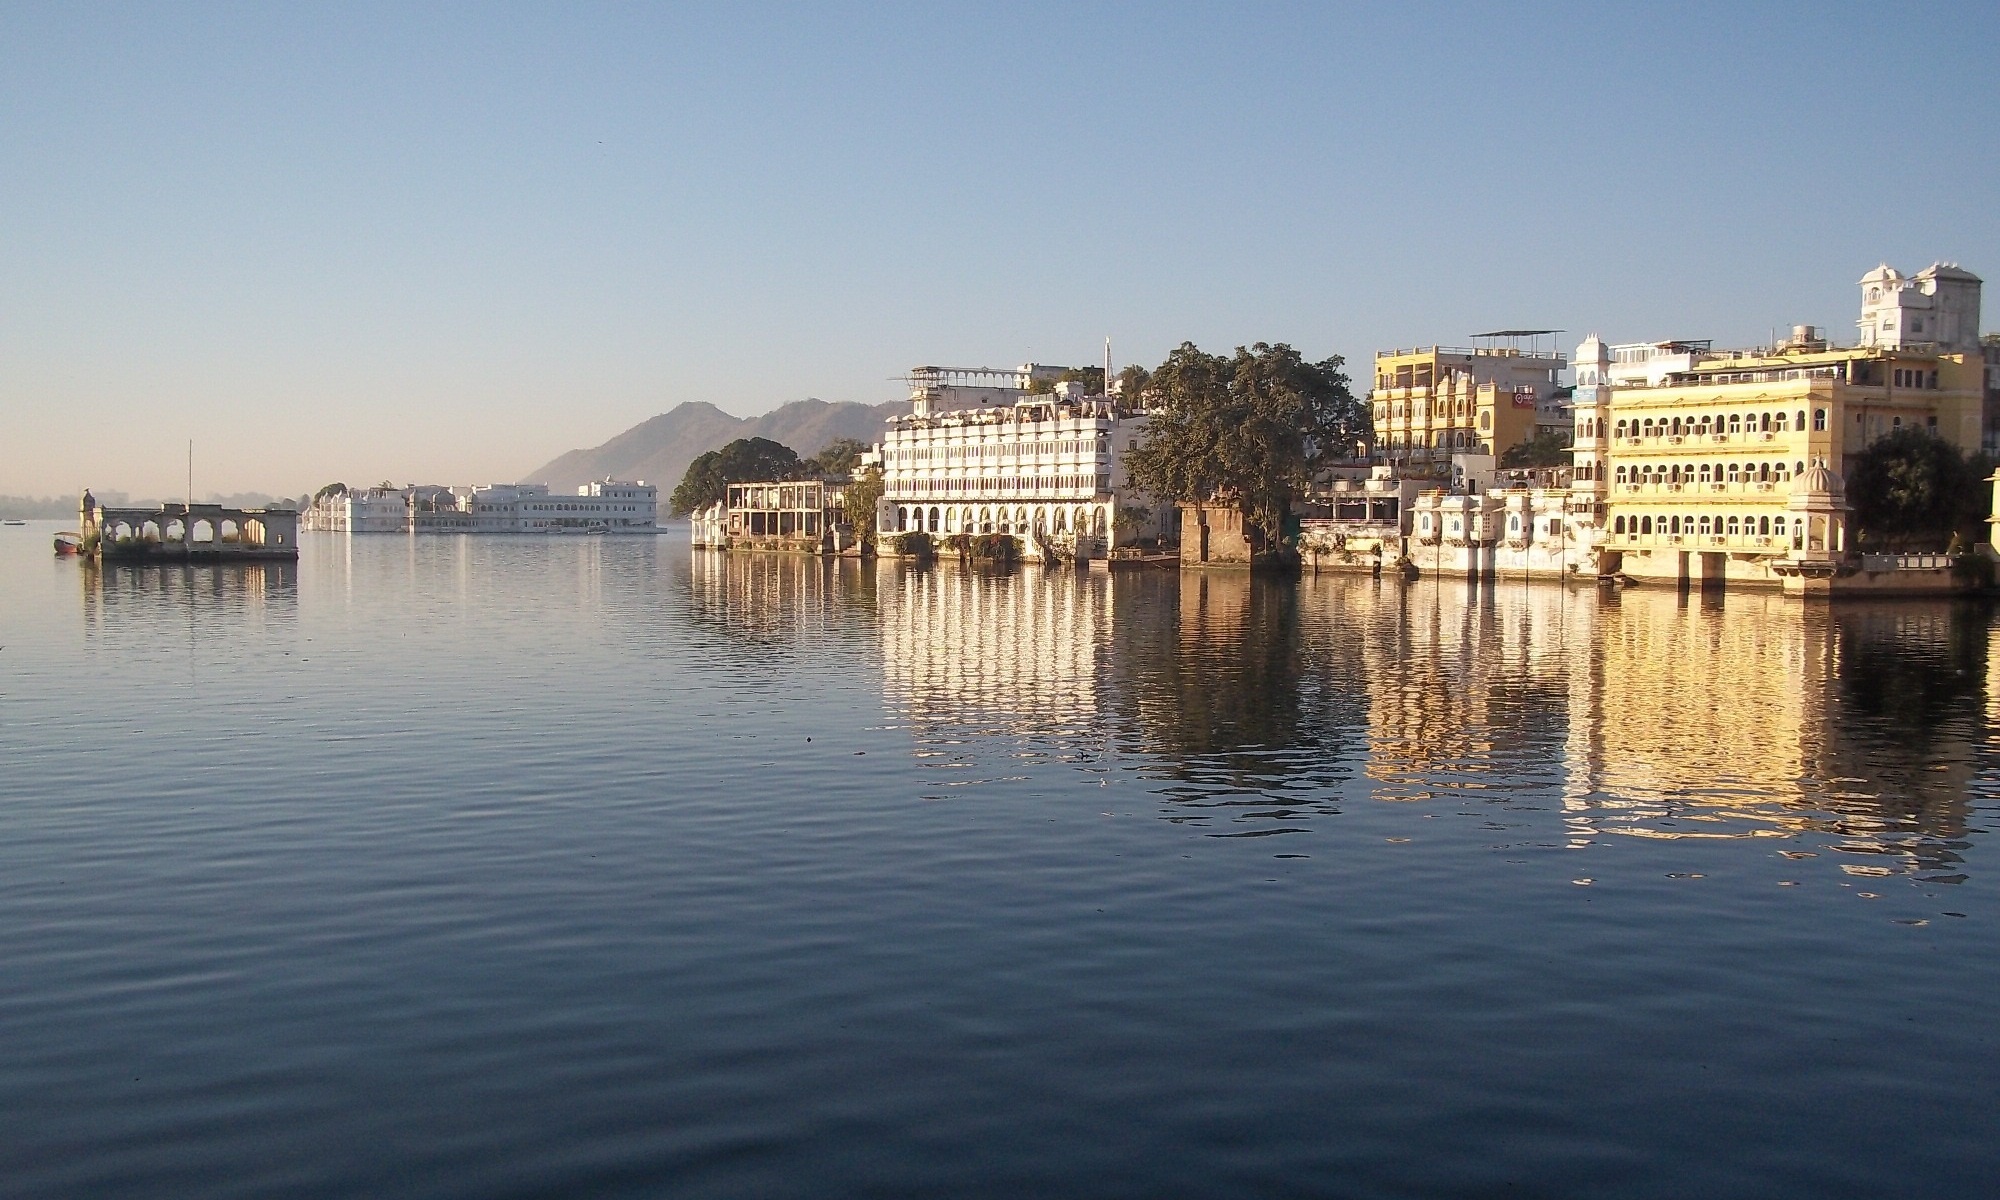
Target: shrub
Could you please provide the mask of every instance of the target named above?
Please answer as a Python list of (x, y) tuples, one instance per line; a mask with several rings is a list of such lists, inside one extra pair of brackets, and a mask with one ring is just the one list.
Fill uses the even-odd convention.
[(983, 561), (998, 563), (1014, 563), (1020, 559), (1020, 544), (1012, 534), (991, 533), (977, 536), (971, 539), (971, 553), (974, 558)]

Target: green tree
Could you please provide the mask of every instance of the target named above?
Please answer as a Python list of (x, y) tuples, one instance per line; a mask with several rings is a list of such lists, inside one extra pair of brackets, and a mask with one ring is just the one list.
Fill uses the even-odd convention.
[(1983, 538), (1989, 499), (1985, 479), (1991, 468), (1982, 456), (1966, 457), (1954, 445), (1922, 428), (1902, 428), (1874, 442), (1857, 456), (1846, 483), (1846, 494), (1860, 541), (1886, 543), (1892, 546), (1943, 547), (1957, 534), (1962, 545)]
[(792, 479), (802, 474), (802, 465), (796, 453), (787, 446), (762, 438), (733, 440), (721, 449), (705, 453), (694, 460), (670, 497), (670, 512), (677, 517), (725, 500), (730, 483)]
[(1550, 431), (1538, 433), (1504, 451), (1499, 458), (1498, 466), (1509, 469), (1555, 467), (1564, 465), (1571, 461), (1568, 452), (1571, 439), (1558, 432)]
[(869, 445), (854, 438), (837, 438), (804, 463), (809, 473), (829, 477), (851, 477), (858, 467), (861, 455), (870, 449)]
[(1103, 367), (1086, 367), (1065, 369), (1057, 381), (1082, 385), (1086, 394), (1099, 395), (1104, 392), (1105, 373)]
[(1187, 504), (1234, 501), (1270, 547), (1280, 543), (1292, 500), (1305, 491), (1325, 461), (1351, 455), (1366, 439), (1369, 425), (1365, 408), (1351, 393), (1340, 356), (1312, 364), (1289, 345), (1258, 343), (1227, 358), (1203, 352), (1191, 343), (1183, 343), (1147, 378), (1144, 396), (1152, 414), (1141, 443), (1126, 460), (1133, 481), (1157, 498)]
[(1115, 381), (1117, 393), (1123, 403), (1129, 406), (1137, 406), (1147, 387), (1150, 372), (1134, 363), (1120, 370)]
[(879, 467), (871, 465), (855, 478), (845, 491), (843, 499), (843, 511), (848, 523), (864, 542), (872, 542), (874, 538), (876, 507), (885, 490), (883, 475)]

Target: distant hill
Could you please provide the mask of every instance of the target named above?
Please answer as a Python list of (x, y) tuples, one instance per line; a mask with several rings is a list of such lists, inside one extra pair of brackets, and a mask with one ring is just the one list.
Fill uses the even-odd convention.
[(872, 445), (881, 439), (886, 419), (907, 409), (906, 403), (898, 401), (871, 406), (851, 402), (831, 403), (811, 398), (790, 403), (760, 417), (736, 418), (705, 402), (687, 402), (624, 431), (596, 448), (571, 450), (520, 480), (545, 483), (555, 490), (566, 490), (596, 479), (644, 480), (660, 488), (664, 507), (665, 495), (680, 481), (692, 459), (740, 438), (763, 437), (784, 444), (806, 458), (836, 439), (846, 437)]

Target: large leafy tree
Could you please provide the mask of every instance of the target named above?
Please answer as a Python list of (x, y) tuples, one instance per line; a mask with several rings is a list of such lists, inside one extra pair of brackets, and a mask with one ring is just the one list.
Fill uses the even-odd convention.
[(804, 465), (812, 473), (831, 477), (852, 476), (858, 467), (861, 455), (871, 448), (866, 444), (855, 439), (842, 437), (835, 439), (814, 456), (804, 461)]
[(1568, 451), (1570, 439), (1559, 432), (1539, 432), (1530, 438), (1510, 447), (1499, 456), (1498, 466), (1510, 469), (1560, 467), (1571, 461)]
[(1292, 500), (1306, 491), (1325, 462), (1352, 455), (1369, 435), (1366, 408), (1352, 395), (1341, 356), (1310, 363), (1290, 345), (1257, 343), (1228, 357), (1205, 353), (1191, 343), (1184, 343), (1144, 380), (1144, 396), (1150, 415), (1144, 438), (1126, 461), (1134, 482), (1154, 496), (1180, 503), (1235, 502), (1269, 545), (1278, 544)]
[(732, 441), (720, 449), (705, 453), (694, 460), (670, 497), (671, 512), (678, 517), (726, 499), (728, 485), (734, 483), (797, 478), (803, 471), (797, 453), (782, 444), (763, 438), (749, 438)]
[(1955, 532), (1963, 543), (1980, 539), (1988, 504), (1986, 478), (1991, 465), (1982, 457), (1967, 458), (1952, 444), (1923, 429), (1904, 428), (1875, 441), (1856, 457), (1845, 487), (1856, 528), (1864, 541), (1881, 541), (1892, 545), (1945, 544)]
[(847, 521), (865, 541), (873, 541), (877, 503), (885, 492), (884, 475), (879, 467), (871, 465), (854, 477), (843, 496), (843, 510)]

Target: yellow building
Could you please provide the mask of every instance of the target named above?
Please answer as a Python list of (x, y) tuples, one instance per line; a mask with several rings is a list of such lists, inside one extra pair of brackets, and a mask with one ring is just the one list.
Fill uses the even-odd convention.
[[(1411, 468), (1445, 467), (1454, 453), (1496, 455), (1533, 437), (1539, 429), (1568, 432), (1569, 421), (1558, 394), (1558, 376), (1566, 366), (1564, 354), (1497, 345), (1477, 348), (1422, 347), (1377, 353), (1375, 385), (1371, 392), (1372, 418), (1378, 458)], [(1543, 335), (1549, 331), (1502, 331), (1481, 337), (1511, 341)]]
[(1650, 386), (1612, 387), (1602, 420), (1609, 435), (1603, 465), (1609, 485), (1605, 548), (1623, 553), (1620, 569), (1635, 576), (1779, 581), (1772, 569), (1779, 558), (1840, 555), (1848, 549), (1843, 538), (1841, 479), (1868, 444), (1901, 428), (1925, 428), (1970, 453), (1981, 445), (1982, 364), (1971, 354), (1881, 347), (1833, 348), (1803, 328), (1789, 345), (1779, 350), (1705, 354)]

